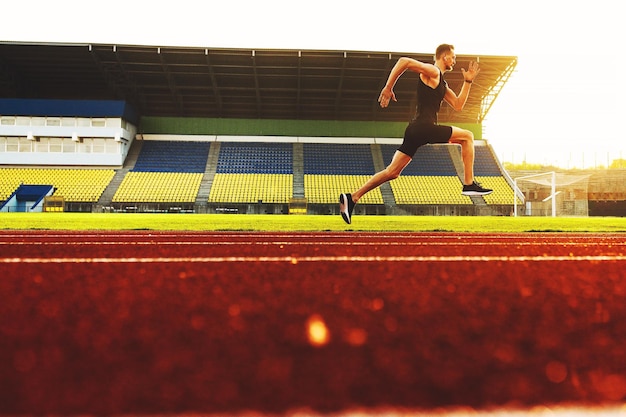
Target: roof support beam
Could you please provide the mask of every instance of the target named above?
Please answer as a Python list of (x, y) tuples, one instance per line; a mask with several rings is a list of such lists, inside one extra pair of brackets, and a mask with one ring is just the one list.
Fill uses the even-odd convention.
[(298, 51), (297, 77), (296, 106), (296, 118), (300, 120), (302, 112), (301, 95), (301, 80), (302, 58), (302, 51)]
[[(392, 58), (392, 54), (390, 52), (388, 55), (388, 60), (385, 67), (384, 73), (383, 73), (378, 86), (377, 94), (381, 94), (380, 93), (386, 84), (391, 70), (395, 62)], [(378, 101), (378, 97), (376, 97), (376, 101), (373, 101), (372, 105), (371, 120), (377, 120), (377, 114), (380, 108)]]
[(252, 68), (254, 81), (254, 85), (256, 97), (257, 111), (257, 117), (261, 117), (262, 113), (262, 109), (260, 89), (259, 79), (258, 74), (257, 67), (256, 54), (254, 50), (252, 50), (252, 56), (251, 54), (252, 64)]
[(504, 86), (508, 81), (514, 72), (517, 64), (517, 59), (514, 59), (500, 74), (500, 75), (496, 80), (491, 89), (485, 96), (481, 102), (479, 118), (478, 122), (481, 124)]
[[(97, 53), (91, 45), (89, 45), (89, 51), (92, 58), (97, 68), (101, 73), (108, 88), (115, 98), (120, 99), (126, 100), (130, 102), (135, 101), (127, 96), (124, 91), (122, 87), (115, 81), (113, 76), (103, 63)], [(137, 111), (141, 109), (134, 103), (132, 104), (137, 107)]]
[(341, 102), (345, 72), (346, 65), (347, 59), (347, 52), (343, 52), (343, 58), (339, 75), (338, 85), (337, 87), (335, 99), (335, 110), (334, 114), (336, 119), (340, 119), (341, 109)]
[(139, 110), (146, 108), (145, 95), (142, 94), (136, 82), (132, 78), (129, 72), (125, 67), (124, 60), (120, 56), (116, 46), (113, 46), (113, 51), (116, 61), (118, 67), (121, 75), (124, 80), (124, 84), (129, 88), (133, 97), (137, 97), (139, 102), (138, 107)]
[(222, 99), (213, 67), (211, 60), (210, 54), (208, 49), (205, 49), (205, 61), (207, 65), (207, 69), (212, 88), (214, 94), (218, 117), (223, 117), (223, 104)]
[(164, 74), (166, 78), (168, 86), (172, 96), (178, 112), (180, 116), (184, 116), (184, 108), (182, 98), (179, 92), (175, 82), (174, 77), (169, 69), (169, 66), (159, 48), (158, 47), (157, 51), (162, 68)]

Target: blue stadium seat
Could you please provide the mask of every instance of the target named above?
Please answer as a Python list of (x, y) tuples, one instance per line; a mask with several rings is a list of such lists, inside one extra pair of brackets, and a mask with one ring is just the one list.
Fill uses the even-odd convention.
[[(410, 164), (404, 170), (402, 174), (405, 175), (428, 176), (456, 176), (457, 174), (447, 146), (438, 146), (426, 145), (419, 148)], [(395, 145), (381, 145), (382, 152), (384, 161), (386, 166), (390, 164), (393, 156), (398, 147)]]
[(225, 142), (221, 144), (216, 173), (249, 174), (255, 173), (260, 174), (293, 174), (293, 145), (290, 143), (258, 143), (236, 142)]
[(304, 175), (371, 175), (375, 173), (375, 169), (370, 145), (364, 144), (336, 144), (306, 143), (304, 146)]
[(189, 142), (167, 141), (144, 141), (140, 154), (133, 170), (136, 172), (169, 172), (192, 173), (203, 173), (205, 170), (210, 146), (210, 142)]
[(477, 146), (475, 149), (475, 162), (474, 167), (475, 175), (480, 176), (502, 176), (502, 173), (490, 149), (486, 146)]

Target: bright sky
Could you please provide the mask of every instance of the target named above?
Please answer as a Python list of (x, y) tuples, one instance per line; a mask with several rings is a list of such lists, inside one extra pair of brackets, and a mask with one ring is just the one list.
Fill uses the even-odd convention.
[(458, 55), (496, 55), (519, 56), (517, 70), (496, 101), (484, 123), (484, 134), (503, 161), (555, 164), (565, 168), (607, 166), (613, 159), (626, 158), (626, 134), (619, 123), (626, 114), (626, 85), (621, 74), (626, 68), (626, 56), (621, 50), (626, 31), (621, 3), (614, 0), (535, 0), (513, 1), (492, 0), (425, 2), (420, 1), (306, 0), (240, 0), (236, 1), (180, 0), (169, 2), (138, 0), (91, 2), (80, 0), (14, 0), (3, 6), (0, 40), (13, 41), (102, 43), (168, 46), (310, 49), (430, 53), (441, 43), (454, 43)]

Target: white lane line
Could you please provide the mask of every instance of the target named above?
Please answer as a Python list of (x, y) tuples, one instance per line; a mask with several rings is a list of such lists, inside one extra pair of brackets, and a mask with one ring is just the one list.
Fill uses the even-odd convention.
[(108, 233), (6, 233), (0, 232), (0, 239), (50, 239), (61, 238), (82, 239), (86, 238), (109, 239), (121, 238), (126, 239), (161, 239), (165, 238), (176, 239), (194, 238), (241, 239), (255, 238), (260, 239), (309, 239), (313, 238), (322, 239), (343, 239), (347, 236), (352, 239), (373, 238), (386, 240), (405, 239), (421, 239), (462, 240), (466, 239), (479, 240), (515, 240), (522, 239), (561, 240), (571, 238), (579, 238), (585, 240), (613, 240), (626, 241), (626, 233), (605, 233), (601, 234), (581, 233), (506, 233), (500, 234), (478, 233), (462, 233), (444, 232), (440, 234), (424, 232), (370, 233), (365, 232), (351, 233), (338, 232), (318, 233), (283, 233), (279, 232), (273, 233), (252, 232), (230, 233), (211, 232), (171, 233)]
[[(626, 409), (625, 405), (569, 406), (538, 405), (531, 408), (495, 408), (487, 410), (475, 409), (467, 407), (470, 411), (466, 411), (461, 407), (451, 407), (432, 410), (420, 410), (405, 408), (395, 408), (391, 406), (382, 408), (359, 408), (355, 410), (348, 409), (330, 414), (336, 417), (378, 417), (382, 415), (389, 417), (431, 417), (435, 416), (446, 417), (568, 417), (623, 417)], [(159, 414), (142, 414), (142, 417), (246, 417), (250, 415), (261, 417), (275, 417), (277, 414), (269, 414), (263, 411), (253, 410), (255, 411), (242, 413), (240, 412), (213, 414), (187, 412), (172, 414), (165, 413)], [(293, 411), (286, 412), (284, 416), (293, 417), (297, 416), (322, 417), (329, 415), (307, 410), (307, 412)], [(111, 417), (126, 417), (126, 414), (111, 414)]]
[[(166, 246), (289, 246), (332, 246), (336, 245), (347, 246), (470, 246), (537, 246), (554, 246), (555, 242), (545, 241), (519, 241), (515, 242), (495, 241), (454, 241), (450, 242), (406, 241), (361, 242), (356, 241), (283, 241), (179, 241), (70, 241), (66, 242), (52, 241), (0, 242), (0, 246), (127, 246), (151, 246), (155, 245)], [(626, 246), (626, 242), (594, 242), (585, 241), (581, 242), (556, 242), (560, 246), (589, 246), (590, 242), (596, 245), (600, 243), (613, 247), (618, 246)]]
[(601, 256), (312, 256), (294, 257), (290, 256), (282, 257), (152, 257), (148, 258), (134, 257), (128, 257), (108, 258), (104, 257), (84, 258), (75, 257), (59, 258), (0, 258), (0, 264), (56, 264), (79, 263), (109, 264), (122, 263), (261, 263), (287, 263), (296, 264), (302, 262), (441, 262), (547, 262), (565, 261), (586, 262), (601, 262), (626, 261), (626, 256), (621, 255), (611, 256), (599, 255)]

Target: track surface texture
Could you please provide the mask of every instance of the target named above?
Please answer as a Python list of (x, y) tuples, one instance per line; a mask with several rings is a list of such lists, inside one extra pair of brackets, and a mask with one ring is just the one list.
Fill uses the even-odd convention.
[(622, 234), (570, 234), (548, 233), (506, 234), (409, 233), (112, 232), (0, 231), (0, 414), (74, 415), (97, 414), (259, 413), (266, 414), (308, 410), (323, 414), (357, 410), (519, 409), (559, 405), (612, 407), (624, 403), (626, 392), (626, 236)]

